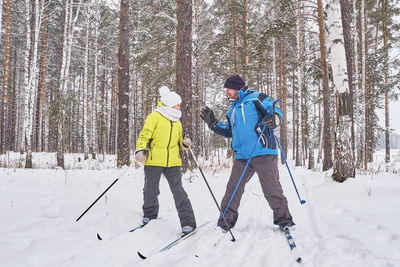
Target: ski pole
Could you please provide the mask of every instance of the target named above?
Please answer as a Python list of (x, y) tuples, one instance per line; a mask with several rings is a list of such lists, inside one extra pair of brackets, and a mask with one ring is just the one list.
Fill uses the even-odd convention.
[(98, 197), (80, 216), (75, 220), (78, 221), (85, 215), (87, 211), (89, 211), (96, 202), (111, 188), (120, 178), (126, 174), (129, 169), (128, 167), (117, 179), (115, 179), (113, 183)]
[(289, 168), (288, 164), (283, 151), (280, 144), (278, 137), (275, 134), (275, 138), (277, 142), (281, 152), (281, 154), (284, 160), (289, 173), (293, 184), (298, 197), (301, 204), (305, 204), (306, 202), (306, 201), (301, 199), (297, 188), (291, 172)]
[[(224, 212), (222, 215), (225, 216), (227, 210), (231, 203), (236, 192), (240, 184), (246, 170), (252, 158), (254, 152), (266, 128), (266, 124), (264, 124), (263, 128), (259, 136), (255, 145), (254, 146), (249, 158), (243, 171), (235, 188)], [(278, 98), (273, 104), (272, 109), (274, 112), (276, 104), (280, 101), (279, 100)]]
[[(194, 154), (190, 146), (189, 149), (192, 155), (195, 162), (198, 167), (207, 186), (220, 213), (221, 214), (222, 212), (220, 207), (213, 193), (205, 176)], [(225, 216), (223, 216), (223, 218), (224, 222), (227, 227), (229, 232), (232, 237), (231, 241), (234, 242), (236, 241), (235, 237), (234, 237), (226, 220)]]
[[(281, 153), (282, 156), (284, 160), (289, 173), (293, 184), (298, 197), (301, 204), (301, 205), (306, 203), (306, 201), (301, 199), (295, 183), (292, 175), (290, 170), (285, 156), (280, 144), (278, 137), (274, 134), (276, 140), (280, 149)], [(273, 108), (273, 112), (275, 112), (275, 104), (274, 102)]]

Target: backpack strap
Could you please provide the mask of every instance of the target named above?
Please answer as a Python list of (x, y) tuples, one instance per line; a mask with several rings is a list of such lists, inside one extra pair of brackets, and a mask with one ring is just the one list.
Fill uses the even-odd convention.
[[(263, 101), (269, 96), (264, 93), (260, 93), (257, 98), (257, 99), (253, 100), (254, 105), (257, 111), (258, 117), (258, 121), (256, 125), (254, 130), (256, 131), (257, 136), (259, 136), (261, 132), (262, 125), (261, 123), (263, 119), (266, 115), (266, 108), (263, 102)], [(260, 140), (262, 145), (267, 148), (276, 149), (276, 143), (274, 138), (273, 137), (273, 130), (268, 128), (266, 128)]]
[(263, 101), (269, 96), (264, 93), (260, 93), (257, 98), (253, 102), (257, 111), (259, 119), (258, 123), (259, 121), (260, 123), (265, 116), (266, 114), (266, 108), (263, 102)]

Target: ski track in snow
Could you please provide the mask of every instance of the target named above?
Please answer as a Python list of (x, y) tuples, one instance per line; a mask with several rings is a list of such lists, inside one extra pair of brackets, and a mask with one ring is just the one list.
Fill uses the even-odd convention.
[[(158, 251), (179, 236), (181, 229), (171, 192), (165, 179), (160, 179), (160, 219), (152, 220), (147, 226), (132, 233), (128, 231), (141, 223), (141, 215), (143, 176), (143, 168), (130, 170), (79, 222), (74, 221), (124, 170), (109, 169), (100, 171), (74, 170), (69, 171), (55, 170), (44, 170), (0, 169), (0, 208), (3, 214), (0, 224), (0, 261), (2, 266), (142, 266), (300, 266), (294, 261), (297, 256), (303, 257), (301, 266), (400, 266), (400, 231), (396, 228), (400, 221), (400, 178), (383, 174), (370, 179), (368, 175), (361, 175), (342, 184), (332, 183), (328, 173), (311, 172), (301, 168), (293, 168), (294, 177), (301, 197), (307, 202), (301, 206), (285, 167), (280, 167), (280, 179), (296, 225), (292, 232), (297, 247), (292, 253), (284, 235), (272, 222), (272, 213), (264, 197), (256, 174), (247, 185), (241, 203), (238, 222), (232, 230), (237, 242), (231, 242), (230, 233), (223, 234), (217, 226), (218, 211), (212, 198), (199, 173), (192, 183), (184, 179), (184, 186), (191, 200), (198, 225), (211, 221), (191, 237), (164, 252)], [(226, 169), (214, 174), (205, 172), (207, 179), (218, 201), (222, 198), (230, 171)], [(137, 250), (149, 258), (145, 260), (138, 258)], [(103, 240), (97, 240), (96, 233), (100, 234)]]

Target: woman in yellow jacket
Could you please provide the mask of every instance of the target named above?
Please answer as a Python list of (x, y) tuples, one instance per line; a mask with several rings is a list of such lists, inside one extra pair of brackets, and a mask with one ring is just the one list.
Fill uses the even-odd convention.
[(182, 165), (179, 150), (187, 148), (192, 144), (189, 138), (182, 139), (182, 126), (179, 120), (181, 116), (180, 105), (182, 101), (180, 96), (174, 92), (171, 92), (168, 87), (164, 86), (159, 89), (161, 98), (155, 111), (148, 115), (136, 143), (135, 159), (144, 164), (145, 182), (143, 192), (144, 192), (143, 217), (142, 221), (145, 225), (152, 219), (157, 218), (159, 209), (158, 196), (160, 194), (159, 185), (161, 174), (164, 174), (168, 182), (175, 201), (175, 204), (181, 224), (183, 236), (193, 231), (196, 227), (196, 223), (191, 203), (186, 192), (182, 186), (180, 166)]

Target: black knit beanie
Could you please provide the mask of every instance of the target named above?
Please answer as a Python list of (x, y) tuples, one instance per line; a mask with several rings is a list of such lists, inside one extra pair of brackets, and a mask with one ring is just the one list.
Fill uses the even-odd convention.
[(242, 89), (245, 85), (245, 81), (243, 79), (240, 75), (234, 75), (232, 76), (231, 76), (225, 81), (224, 88), (226, 88), (238, 90)]

